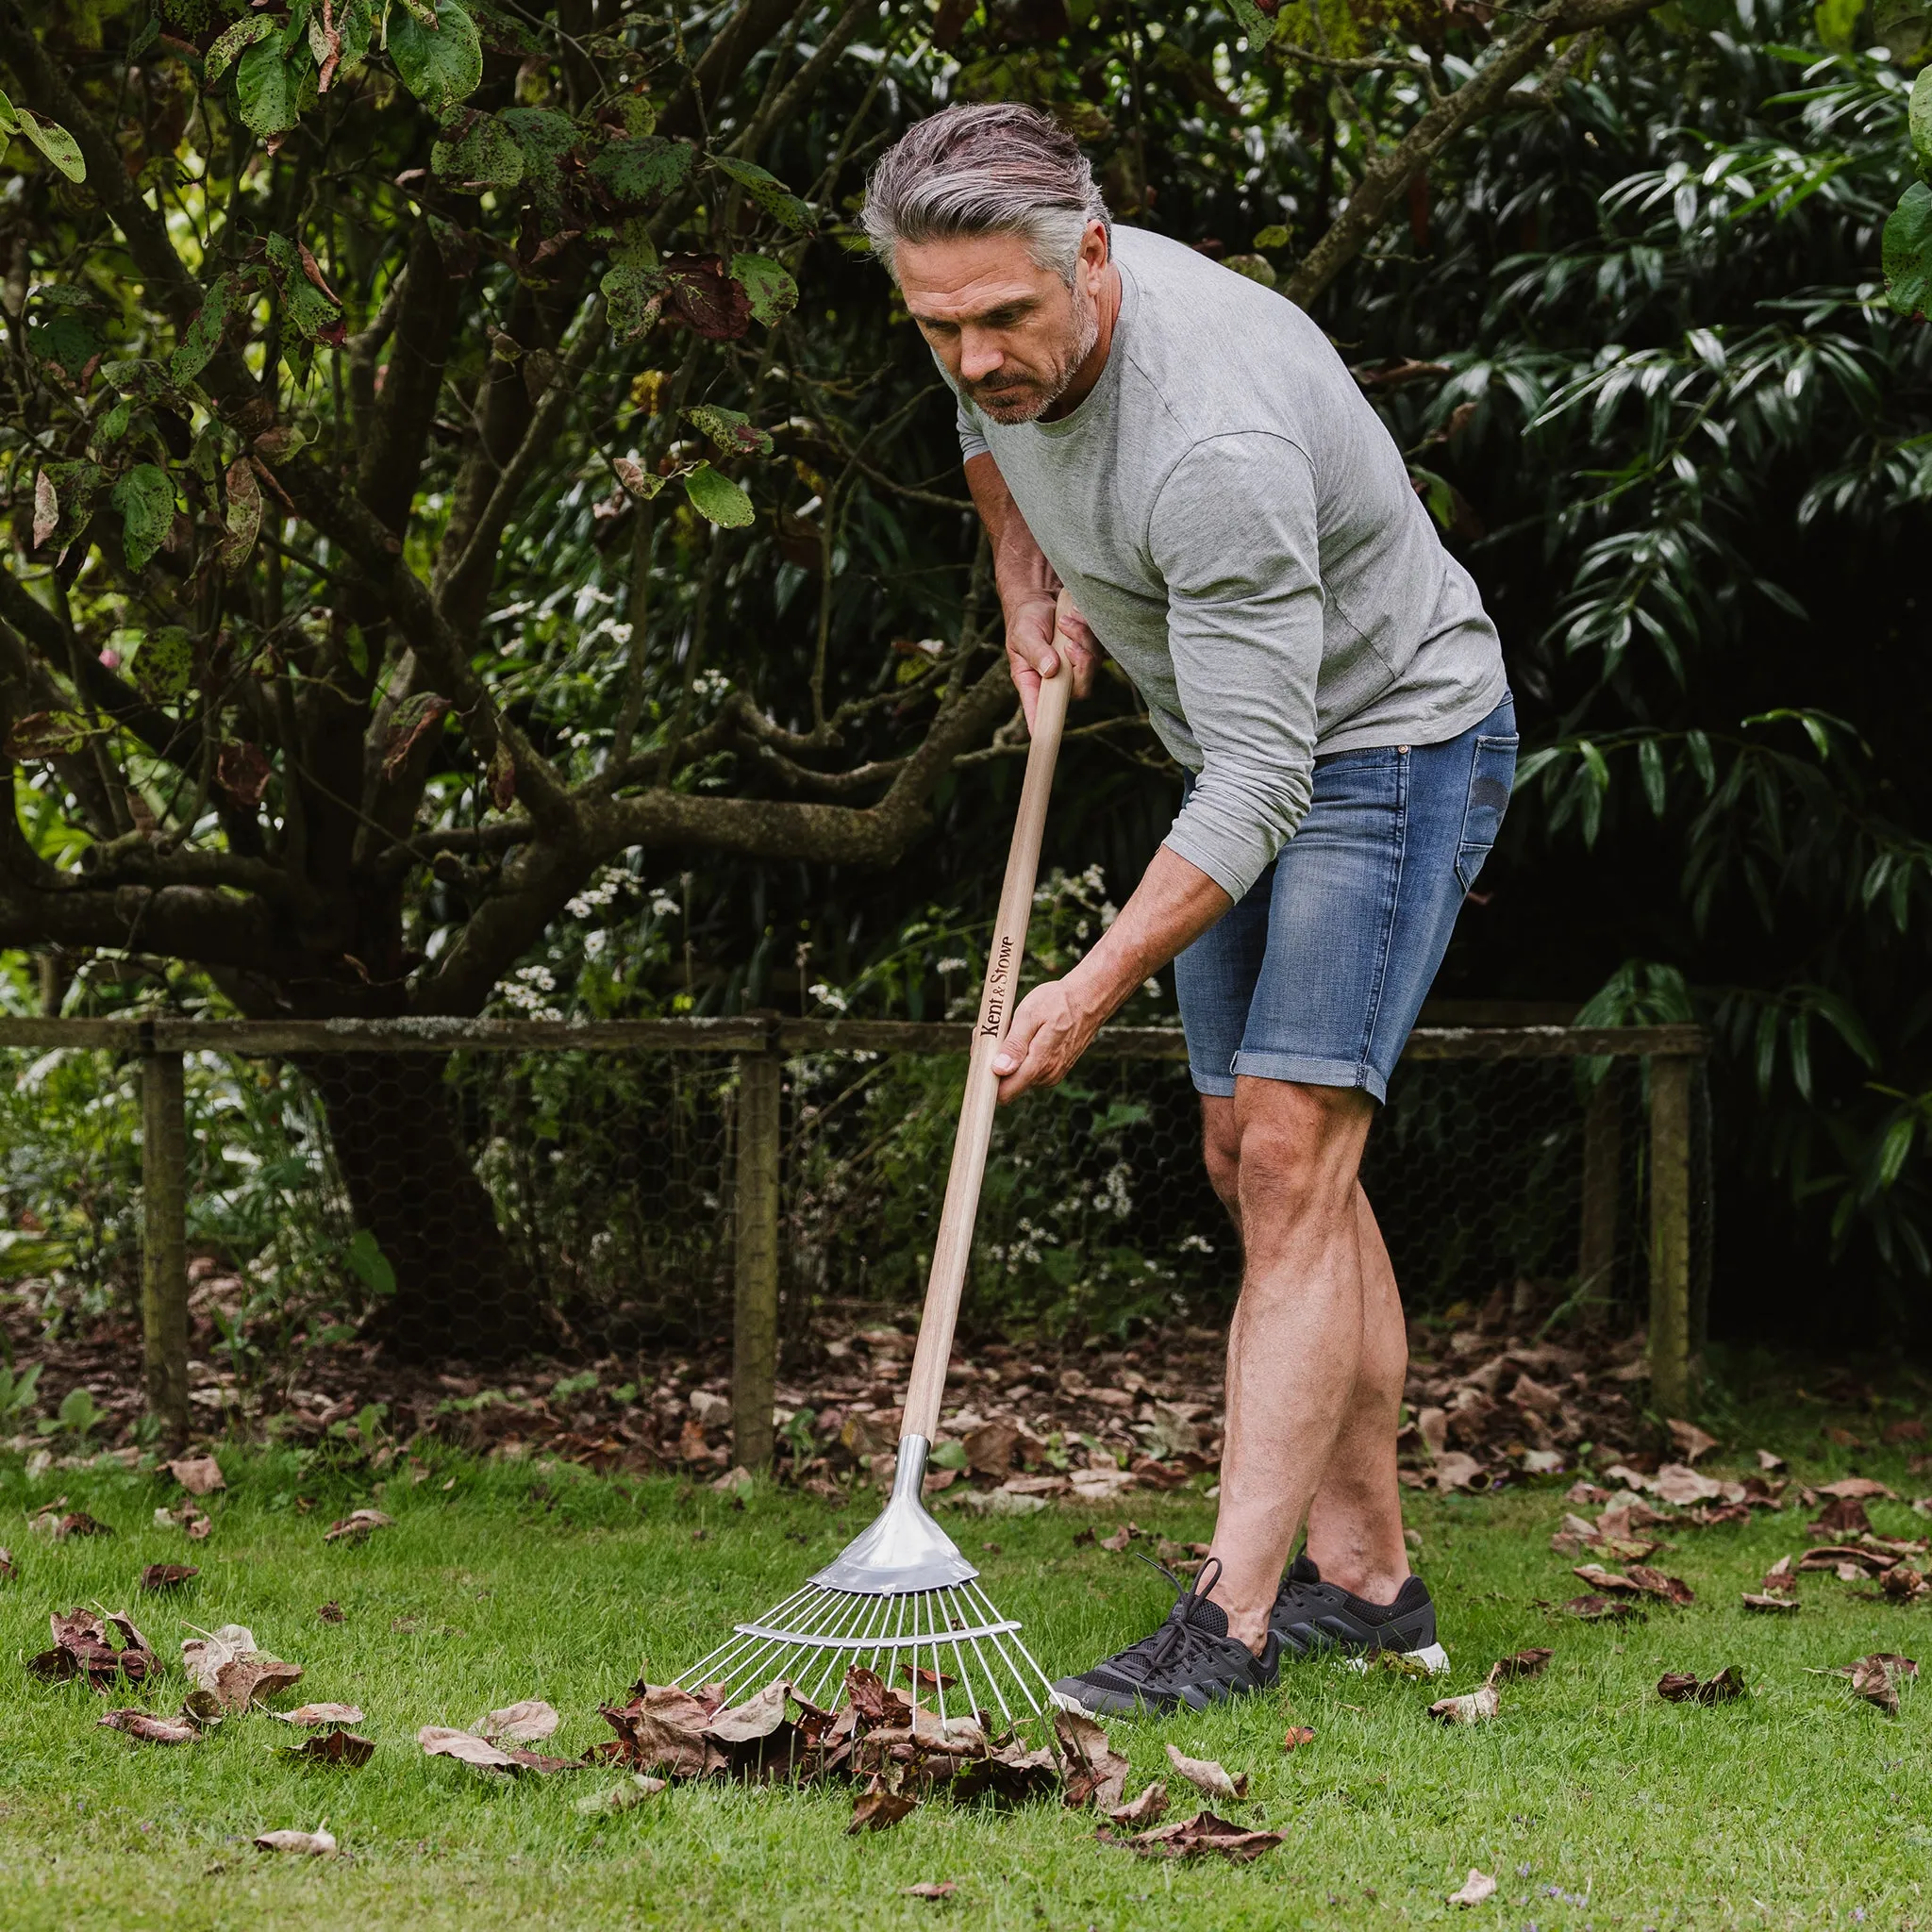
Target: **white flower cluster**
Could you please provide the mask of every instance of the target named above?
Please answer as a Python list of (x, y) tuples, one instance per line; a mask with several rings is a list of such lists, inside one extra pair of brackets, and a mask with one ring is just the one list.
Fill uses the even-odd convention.
[(545, 1004), (545, 996), (556, 991), (556, 976), (547, 966), (536, 964), (518, 968), (510, 977), (499, 982), (494, 990), (497, 995), (526, 1017), (547, 1021), (560, 1021), (563, 1017), (561, 1011)]
[(812, 983), (808, 990), (810, 996), (820, 1004), (838, 1013), (845, 1013), (849, 1008), (849, 1001), (844, 994), (823, 980)]
[(585, 918), (614, 905), (631, 881), (628, 874), (619, 867), (608, 866), (601, 870), (592, 882), (580, 893), (567, 902), (566, 909), (575, 918)]

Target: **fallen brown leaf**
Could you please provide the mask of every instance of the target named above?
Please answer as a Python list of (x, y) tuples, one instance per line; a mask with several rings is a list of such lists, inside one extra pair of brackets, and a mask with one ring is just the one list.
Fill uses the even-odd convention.
[(302, 1706), (290, 1712), (270, 1712), (271, 1716), (294, 1727), (307, 1728), (338, 1725), (351, 1725), (361, 1721), (364, 1713), (358, 1706), (342, 1703), (315, 1703)]
[(1484, 1685), (1472, 1693), (1440, 1699), (1429, 1707), (1429, 1714), (1445, 1724), (1470, 1724), (1494, 1719), (1500, 1709), (1500, 1697), (1493, 1682)]
[(1448, 1895), (1445, 1902), (1455, 1906), (1471, 1907), (1481, 1904), (1497, 1891), (1498, 1880), (1475, 1868), (1470, 1868), (1463, 1885), (1459, 1890)]
[(929, 1900), (941, 1900), (952, 1897), (958, 1889), (956, 1881), (924, 1881), (902, 1889), (902, 1895)]
[(1248, 1784), (1246, 1773), (1233, 1777), (1218, 1761), (1194, 1759), (1182, 1753), (1171, 1742), (1166, 1745), (1166, 1755), (1174, 1770), (1189, 1782), (1207, 1794), (1237, 1801), (1246, 1798)]
[(1856, 1497), (1838, 1497), (1827, 1504), (1807, 1528), (1811, 1534), (1841, 1536), (1872, 1531), (1872, 1525), (1863, 1502)]
[[(142, 1683), (156, 1674), (158, 1662), (148, 1643), (125, 1615), (109, 1612), (100, 1616), (78, 1607), (67, 1613), (52, 1613), (49, 1621), (55, 1647), (27, 1660), (27, 1671), (44, 1681), (61, 1682), (84, 1675), (95, 1689), (106, 1690), (118, 1675), (130, 1683)], [(109, 1641), (108, 1632), (110, 1625), (122, 1641), (119, 1648)]]
[(1517, 1679), (1531, 1678), (1541, 1674), (1555, 1655), (1549, 1648), (1526, 1648), (1498, 1660), (1492, 1665), (1486, 1680), (1491, 1685)]
[(1745, 1694), (1745, 1682), (1740, 1666), (1732, 1665), (1702, 1683), (1694, 1674), (1686, 1673), (1667, 1673), (1658, 1681), (1657, 1688), (1659, 1696), (1671, 1702), (1694, 1702), (1707, 1707), (1737, 1700)]
[(901, 1675), (917, 1689), (934, 1692), (957, 1685), (957, 1678), (924, 1666), (902, 1663)]
[(1591, 1593), (1567, 1600), (1561, 1607), (1566, 1613), (1582, 1621), (1615, 1621), (1642, 1618), (1645, 1614), (1639, 1604), (1626, 1598), (1615, 1598)]
[(455, 1730), (447, 1727), (425, 1725), (419, 1730), (418, 1741), (425, 1755), (434, 1757), (451, 1757), (480, 1770), (494, 1771), (513, 1771), (515, 1761), (507, 1751), (471, 1732)]
[(558, 1726), (560, 1719), (556, 1709), (544, 1701), (531, 1699), (491, 1711), (475, 1727), (475, 1734), (493, 1743), (515, 1745), (530, 1744), (551, 1736)]
[(888, 1790), (879, 1779), (875, 1778), (856, 1800), (846, 1830), (849, 1836), (890, 1829), (917, 1808), (918, 1801), (914, 1794)]
[(325, 1533), (325, 1542), (362, 1541), (375, 1529), (393, 1525), (393, 1519), (380, 1510), (369, 1507), (353, 1510), (350, 1515), (334, 1523)]
[(200, 1734), (192, 1724), (156, 1716), (137, 1709), (125, 1708), (108, 1711), (97, 1721), (99, 1726), (116, 1730), (142, 1741), (167, 1745), (174, 1745), (193, 1741)]
[(1108, 1814), (1112, 1822), (1132, 1826), (1152, 1826), (1166, 1811), (1170, 1803), (1165, 1781), (1156, 1780), (1149, 1783), (1135, 1800), (1116, 1806)]
[(175, 1459), (166, 1464), (170, 1474), (191, 1495), (203, 1496), (225, 1488), (225, 1480), (215, 1456)]
[(1876, 1497), (1895, 1499), (1895, 1493), (1888, 1485), (1871, 1478), (1854, 1475), (1839, 1479), (1831, 1483), (1816, 1485), (1818, 1493), (1840, 1499), (1867, 1499)]
[(1759, 1592), (1744, 1592), (1741, 1597), (1741, 1604), (1746, 1610), (1762, 1613), (1796, 1613), (1800, 1607), (1795, 1596)]
[(1177, 1857), (1217, 1856), (1238, 1863), (1248, 1862), (1283, 1842), (1283, 1834), (1261, 1831), (1247, 1831), (1204, 1809), (1190, 1820), (1120, 1840), (1103, 1824), (1095, 1835), (1103, 1844), (1123, 1846), (1143, 1857)]
[(327, 1624), (341, 1624), (346, 1621), (345, 1614), (336, 1601), (330, 1600), (320, 1607), (317, 1613), (320, 1620)]
[(1755, 1452), (1760, 1470), (1768, 1474), (1783, 1469), (1787, 1466), (1786, 1457), (1760, 1447)]
[(0, 1583), (15, 1581), (17, 1577), (17, 1570), (11, 1550), (0, 1545)]
[[(75, 1511), (57, 1516), (44, 1518), (44, 1531), (56, 1543), (76, 1537), (113, 1536), (113, 1529), (84, 1511)], [(43, 1525), (43, 1519), (36, 1516), (30, 1526), (40, 1530)]]
[(1316, 1734), (1310, 1726), (1291, 1726), (1285, 1733), (1281, 1747), (1284, 1752), (1291, 1752), (1314, 1741)]
[(1102, 1724), (1086, 1715), (1057, 1708), (1053, 1714), (1053, 1734), (1060, 1749), (1062, 1774), (1065, 1781), (1064, 1801), (1068, 1808), (1081, 1808), (1090, 1805), (1108, 1812), (1122, 1804), (1130, 1760), (1114, 1749)]
[(669, 1788), (667, 1779), (633, 1773), (624, 1783), (578, 1799), (574, 1807), (579, 1813), (591, 1816), (623, 1812)]
[(1880, 1653), (1860, 1657), (1839, 1673), (1848, 1677), (1853, 1693), (1890, 1714), (1896, 1714), (1899, 1708), (1899, 1688), (1902, 1683), (1917, 1676), (1919, 1668), (1915, 1660), (1894, 1654)]
[(375, 1749), (375, 1741), (346, 1729), (333, 1728), (316, 1732), (277, 1754), (283, 1758), (335, 1768), (358, 1769), (368, 1761)]
[(198, 1575), (200, 1572), (196, 1566), (157, 1563), (146, 1566), (142, 1571), (140, 1581), (141, 1590), (147, 1592), (157, 1592), (176, 1588)]
[(338, 1849), (338, 1840), (325, 1827), (311, 1832), (289, 1829), (270, 1831), (258, 1836), (253, 1841), (258, 1848), (281, 1854), (326, 1857), (334, 1855)]
[(1685, 1463), (1673, 1463), (1660, 1467), (1648, 1488), (1661, 1500), (1679, 1507), (1722, 1497), (1724, 1486), (1716, 1480), (1694, 1470)]
[(223, 1710), (241, 1710), (257, 1701), (264, 1702), (291, 1688), (302, 1678), (303, 1668), (259, 1651), (252, 1632), (244, 1626), (229, 1624), (210, 1634), (182, 1641), (183, 1666), (195, 1687), (210, 1694)]
[(1718, 1446), (1718, 1440), (1690, 1422), (1681, 1420), (1667, 1420), (1666, 1426), (1687, 1463), (1694, 1463), (1700, 1456)]

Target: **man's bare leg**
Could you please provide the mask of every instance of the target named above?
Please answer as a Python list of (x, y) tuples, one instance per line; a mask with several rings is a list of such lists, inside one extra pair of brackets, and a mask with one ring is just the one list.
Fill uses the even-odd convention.
[(1213, 1549), (1224, 1567), (1212, 1593), (1227, 1611), (1232, 1633), (1259, 1652), (1283, 1568), (1304, 1519), (1310, 1522), (1310, 1552), (1326, 1579), (1373, 1602), (1391, 1602), (1407, 1573), (1395, 1475), (1395, 1431), (1406, 1365), (1406, 1333), (1388, 1254), (1356, 1176), (1374, 1102), (1357, 1091), (1242, 1078), (1233, 1098), (1203, 1097), (1204, 1150), (1211, 1180), (1234, 1218), (1244, 1250), (1244, 1285), (1231, 1327), (1221, 1507)]

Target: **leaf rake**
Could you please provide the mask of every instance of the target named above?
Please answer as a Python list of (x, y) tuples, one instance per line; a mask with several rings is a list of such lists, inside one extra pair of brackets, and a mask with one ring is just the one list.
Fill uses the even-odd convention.
[(1063, 665), (1042, 683), (973, 1041), (958, 1126), (904, 1411), (891, 1496), (880, 1517), (802, 1588), (757, 1619), (737, 1624), (731, 1638), (675, 1680), (683, 1689), (720, 1684), (731, 1704), (780, 1677), (813, 1703), (831, 1702), (849, 1667), (908, 1679), (915, 1705), (926, 1690), (942, 1719), (950, 1700), (958, 1715), (997, 1711), (1007, 1722), (1040, 1712), (1054, 1701), (1051, 1684), (1020, 1638), (1021, 1625), (999, 1611), (977, 1582), (978, 1573), (923, 1505), (923, 1483), (939, 1418), (997, 1100), (992, 1061), (1009, 1024), (1024, 947), (1048, 797), (1071, 692), (1072, 675)]

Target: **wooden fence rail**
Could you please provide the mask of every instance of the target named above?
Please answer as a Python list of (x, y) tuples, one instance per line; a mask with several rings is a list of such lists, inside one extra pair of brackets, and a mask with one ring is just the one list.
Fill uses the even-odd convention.
[[(448, 1018), (300, 1021), (201, 1020), (173, 1017), (86, 1019), (0, 1018), (0, 1050), (108, 1050), (141, 1056), (142, 1070), (142, 1306), (147, 1402), (171, 1444), (184, 1441), (189, 1426), (184, 1054), (202, 1051), (266, 1058), (327, 1053), (677, 1051), (734, 1055), (739, 1065), (735, 1223), (733, 1410), (737, 1461), (751, 1469), (770, 1464), (778, 1329), (781, 1081), (785, 1058), (824, 1052), (964, 1054), (971, 1024), (798, 1019), (757, 1011), (737, 1017), (581, 1023)], [(1618, 1028), (1554, 1025), (1417, 1026), (1403, 1058), (1415, 1061), (1638, 1058), (1650, 1063), (1649, 1361), (1652, 1408), (1665, 1416), (1684, 1414), (1692, 1394), (1690, 1337), (1691, 1071), (1708, 1044), (1693, 1024)], [(1584, 1287), (1609, 1270), (1619, 1157), (1614, 1109), (1594, 1104), (1586, 1115), (1580, 1268)], [(1178, 1027), (1104, 1027), (1088, 1052), (1093, 1058), (1185, 1061), (1186, 1042)]]

